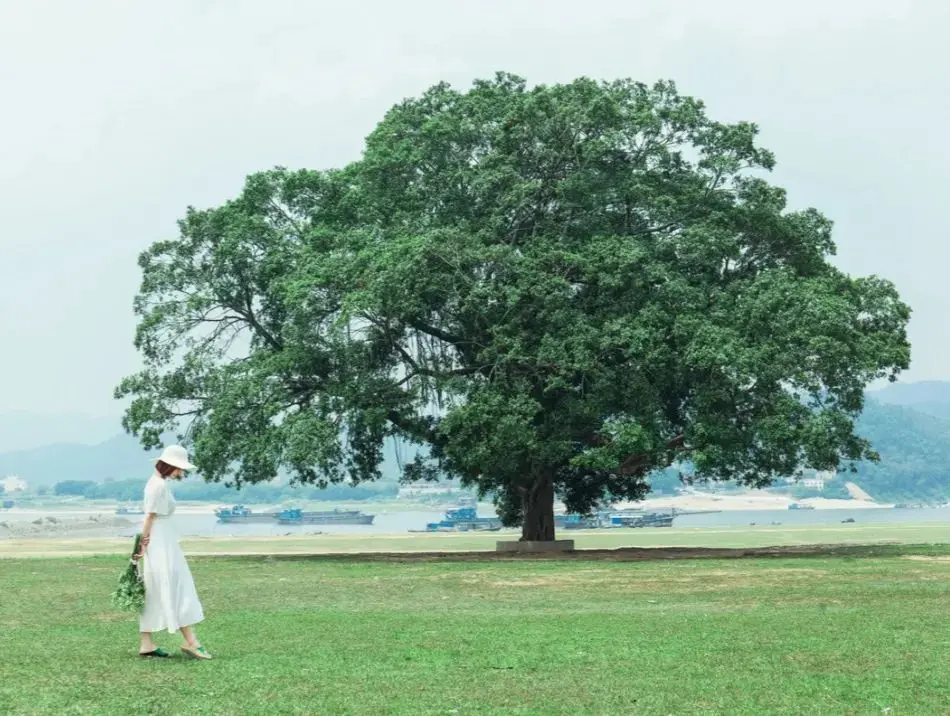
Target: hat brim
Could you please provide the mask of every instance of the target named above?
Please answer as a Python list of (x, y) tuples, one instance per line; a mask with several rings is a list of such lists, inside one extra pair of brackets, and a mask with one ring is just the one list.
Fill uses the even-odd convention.
[(168, 458), (158, 457), (151, 460), (154, 464), (160, 461), (179, 469), (186, 471), (193, 471), (197, 469), (197, 467), (187, 462), (178, 462)]

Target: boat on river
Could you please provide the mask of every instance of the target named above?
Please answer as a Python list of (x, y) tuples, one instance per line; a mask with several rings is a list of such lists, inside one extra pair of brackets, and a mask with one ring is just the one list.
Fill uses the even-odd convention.
[(655, 512), (641, 514), (629, 513), (615, 513), (610, 516), (610, 526), (617, 528), (636, 528), (659, 527), (672, 527), (675, 516), (675, 512), (665, 513)]
[(307, 511), (296, 508), (282, 510), (277, 516), (277, 522), (282, 525), (317, 524), (330, 525), (334, 524), (359, 525), (372, 525), (376, 515), (364, 513), (358, 510)]
[(255, 512), (251, 510), (243, 505), (235, 505), (231, 507), (216, 508), (214, 512), (219, 522), (231, 524), (241, 524), (256, 523), (275, 524), (280, 513), (275, 511), (269, 512)]
[(502, 527), (501, 519), (494, 517), (479, 517), (475, 506), (464, 506), (446, 511), (443, 520), (426, 524), (425, 530), (416, 530), (422, 532), (443, 532), (500, 531)]
[(642, 508), (631, 508), (618, 511), (602, 510), (586, 516), (571, 514), (563, 514), (555, 515), (555, 528), (569, 530), (592, 529), (631, 528), (660, 527), (671, 527), (677, 516), (719, 513), (722, 510), (684, 510), (673, 507), (669, 512), (647, 512)]
[(117, 515), (127, 516), (132, 515), (144, 515), (144, 510), (142, 507), (134, 506), (120, 506), (116, 508), (115, 513)]
[(554, 518), (555, 527), (558, 529), (573, 530), (586, 529), (598, 529), (610, 527), (610, 514), (607, 512), (599, 512), (592, 515), (562, 514), (556, 514)]

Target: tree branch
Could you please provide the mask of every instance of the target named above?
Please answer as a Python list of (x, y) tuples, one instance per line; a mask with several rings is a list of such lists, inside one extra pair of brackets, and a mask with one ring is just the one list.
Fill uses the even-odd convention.
[(397, 387), (401, 386), (416, 377), (428, 377), (438, 379), (445, 379), (450, 377), (472, 375), (479, 373), (490, 366), (483, 366), (479, 367), (470, 367), (453, 369), (445, 371), (437, 371), (423, 368), (419, 368), (396, 383)]
[(387, 420), (407, 435), (423, 442), (435, 445), (441, 443), (434, 428), (425, 421), (418, 418), (409, 418), (405, 416), (398, 411), (394, 409), (387, 412)]
[(418, 331), (438, 339), (444, 342), (449, 343), (457, 348), (465, 343), (463, 339), (436, 327), (417, 320), (412, 320), (407, 322), (409, 326)]
[(245, 293), (245, 306), (243, 311), (235, 309), (237, 313), (243, 317), (253, 329), (257, 331), (265, 341), (273, 350), (278, 351), (283, 350), (283, 344), (265, 328), (259, 322), (253, 310), (252, 301), (251, 297)]
[[(641, 475), (648, 471), (652, 464), (654, 456), (648, 453), (637, 453), (626, 457), (618, 470), (618, 474), (626, 476)], [(685, 436), (681, 434), (670, 440), (666, 446), (666, 450), (681, 450), (685, 441)]]
[(285, 220), (293, 227), (298, 239), (302, 241), (304, 237), (304, 233), (299, 224), (289, 214), (280, 203), (271, 198), (269, 201), (271, 207), (278, 211)]

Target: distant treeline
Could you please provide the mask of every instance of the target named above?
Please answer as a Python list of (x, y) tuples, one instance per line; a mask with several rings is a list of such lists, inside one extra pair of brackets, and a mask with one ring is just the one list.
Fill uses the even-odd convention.
[[(178, 483), (173, 490), (178, 501), (209, 501), (227, 503), (259, 504), (280, 502), (286, 500), (363, 501), (396, 497), (399, 485), (392, 483), (369, 483), (357, 486), (341, 485), (332, 485), (324, 489), (313, 487), (295, 487), (267, 484), (249, 485), (239, 490), (227, 487), (219, 483), (207, 483), (195, 481)], [(140, 480), (115, 481), (103, 483), (71, 480), (57, 483), (54, 488), (54, 494), (61, 496), (77, 496), (89, 499), (127, 501), (139, 501), (143, 499), (144, 482)]]
[[(817, 496), (843, 498), (849, 497), (844, 482), (853, 481), (877, 500), (883, 502), (942, 502), (950, 500), (950, 420), (909, 408), (869, 400), (863, 414), (857, 421), (857, 433), (868, 439), (881, 456), (880, 463), (859, 463), (855, 473), (847, 473), (845, 465), (837, 479), (826, 483), (825, 490), (821, 493), (798, 486), (775, 485), (797, 498)], [(175, 492), (180, 500), (213, 501), (224, 503), (272, 503), (290, 500), (358, 501), (391, 498), (398, 493), (398, 484), (394, 478), (353, 487), (338, 485), (322, 490), (311, 487), (294, 488), (270, 484), (250, 485), (238, 491), (216, 483), (188, 480), (176, 485)], [(74, 480), (55, 484), (56, 495), (75, 495), (95, 499), (112, 499), (122, 501), (138, 501), (142, 499), (144, 480), (130, 480), (101, 483)], [(653, 495), (672, 495), (682, 488), (678, 470), (672, 468), (651, 474), (649, 478)]]

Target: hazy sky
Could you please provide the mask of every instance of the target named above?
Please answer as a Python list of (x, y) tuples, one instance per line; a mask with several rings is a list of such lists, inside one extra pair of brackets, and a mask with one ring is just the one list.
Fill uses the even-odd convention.
[(760, 0), (481, 0), (473, 2), (367, 0), (349, 5), (311, 0), (82, 0), (0, 0), (0, 411), (118, 413), (111, 389), (122, 376), (137, 369), (131, 304), (139, 279), (135, 256), (153, 241), (175, 235), (175, 222), (189, 205), (212, 206), (236, 194), (246, 174), (276, 165), (324, 168), (358, 158), (363, 139), (389, 106), (443, 79), (462, 87), (499, 69), (524, 75), (532, 82), (562, 82), (584, 74), (598, 78), (675, 79), (683, 91), (703, 98), (718, 119), (755, 121), (780, 161), (773, 180), (787, 187), (794, 205), (815, 205), (835, 220), (840, 265), (854, 273), (878, 273), (893, 279), (913, 307), (914, 379), (950, 378), (950, 337), (943, 322), (950, 311), (950, 245), (945, 236), (950, 151), (945, 134), (950, 122), (950, 4), (942, 0), (839, 0), (771, 2)]

